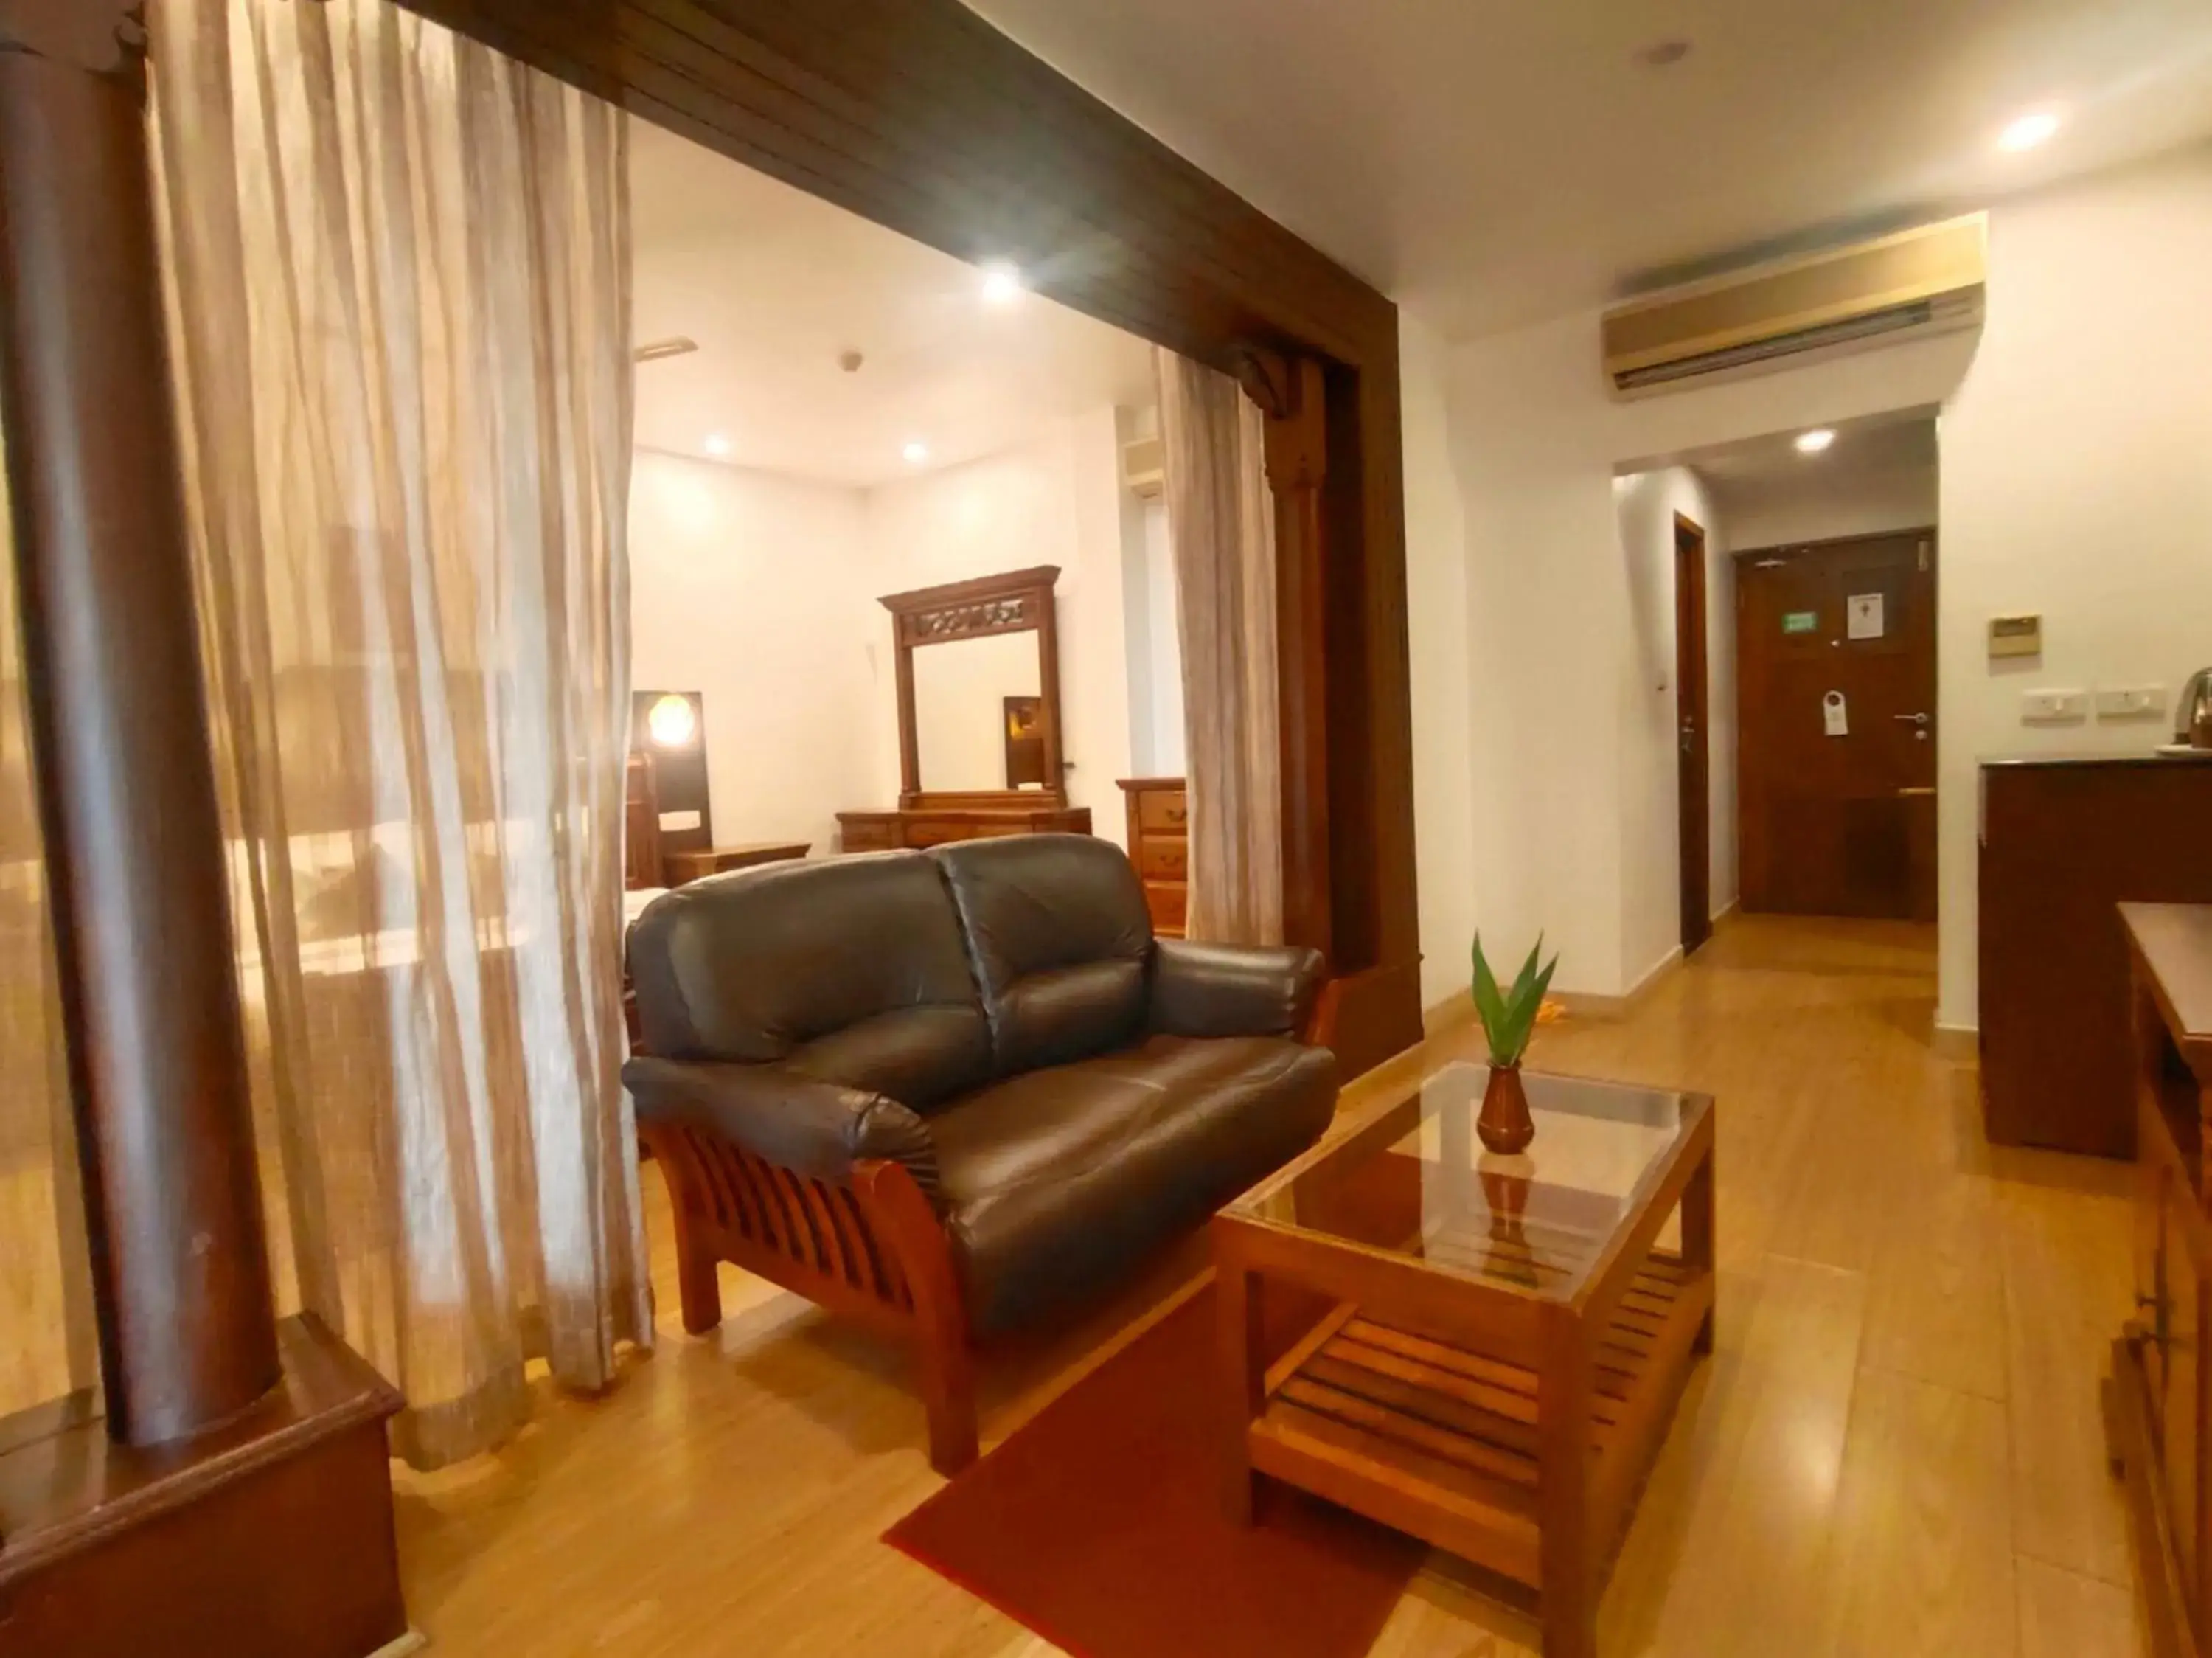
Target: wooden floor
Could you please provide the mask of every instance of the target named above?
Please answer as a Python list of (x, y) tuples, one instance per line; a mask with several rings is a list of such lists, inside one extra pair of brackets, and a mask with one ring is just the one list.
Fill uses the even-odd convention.
[[(1932, 1053), (1933, 932), (1904, 926), (1740, 920), (1623, 1019), (1571, 1021), (1542, 1033), (1534, 1065), (1711, 1091), (1718, 1102), (1719, 1346), (1693, 1379), (1603, 1602), (1601, 1652), (1701, 1658), (2098, 1658), (2136, 1650), (2122, 1515), (2102, 1457), (2096, 1402), (2100, 1355), (2130, 1304), (2126, 1168), (2050, 1155), (1992, 1152), (1979, 1136), (1972, 1073)], [(938, 1484), (922, 1459), (921, 1413), (892, 1355), (726, 1268), (727, 1323), (707, 1341), (684, 1338), (664, 1270), (660, 1349), (603, 1401), (549, 1400), (520, 1443), (496, 1460), (400, 1483), (400, 1527), (411, 1612), (441, 1653), (495, 1655), (915, 1655), (918, 1658), (1030, 1658), (1054, 1649), (875, 1539)], [(1510, 1658), (1536, 1650), (1530, 1623), (1485, 1600), (1441, 1558), (1419, 1578), (1373, 1650), (1378, 1658)], [(1084, 1330), (997, 1365), (984, 1379), (987, 1442), (1024, 1420), (1203, 1264), (1189, 1251)], [(666, 1264), (666, 1205), (647, 1170), (658, 1258)], [(1392, 1070), (1468, 1051), (1462, 1029)]]

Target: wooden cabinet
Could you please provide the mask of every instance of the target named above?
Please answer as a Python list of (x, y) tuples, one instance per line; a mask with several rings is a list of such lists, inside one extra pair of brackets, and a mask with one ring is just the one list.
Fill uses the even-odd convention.
[(1990, 1141), (2117, 1157), (2132, 1155), (2135, 1140), (2130, 1053), (2129, 960), (2116, 905), (2124, 901), (2212, 904), (2212, 761), (2145, 757), (1990, 763), (1983, 766), (1979, 877), (1979, 1019), (1985, 1131)]
[(905, 809), (838, 813), (841, 850), (850, 852), (903, 849), (923, 850), (934, 845), (974, 838), (1044, 832), (1092, 833), (1092, 819), (1089, 808), (1041, 804), (1034, 808), (964, 808), (955, 807), (919, 807)]
[(2212, 1270), (2212, 1222), (2206, 1207), (2205, 1122), (2212, 1109), (2212, 906), (2123, 905), (2122, 925), (2130, 955), (2134, 1096), (2139, 1149), (2135, 1315), (2113, 1344), (2112, 1372), (2104, 1395), (2112, 1458), (2125, 1480), (2149, 1650), (2162, 1658), (2194, 1654), (2212, 1625), (2207, 1612), (2212, 1584), (2212, 1527), (2208, 1525), (2208, 1380), (2203, 1349)]
[(1142, 881), (1155, 931), (1164, 936), (1182, 937), (1187, 922), (1188, 867), (1188, 801), (1185, 780), (1179, 778), (1120, 779), (1126, 802), (1128, 854)]

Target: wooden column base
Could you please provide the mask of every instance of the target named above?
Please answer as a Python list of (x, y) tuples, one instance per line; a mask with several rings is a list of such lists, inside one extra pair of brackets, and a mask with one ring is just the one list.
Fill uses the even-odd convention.
[(398, 1572), (385, 1423), (403, 1401), (381, 1377), (311, 1316), (278, 1326), (283, 1381), (241, 1416), (187, 1442), (138, 1449), (109, 1439), (95, 1393), (82, 1393), (0, 1420), (0, 1658), (368, 1658), (408, 1635)]
[(1376, 966), (1349, 973), (1333, 980), (1329, 987), (1337, 998), (1333, 1031), (1328, 1043), (1339, 1057), (1339, 1084), (1347, 1082), (1420, 1042), (1424, 1036), (1419, 988), (1419, 959), (1408, 962)]

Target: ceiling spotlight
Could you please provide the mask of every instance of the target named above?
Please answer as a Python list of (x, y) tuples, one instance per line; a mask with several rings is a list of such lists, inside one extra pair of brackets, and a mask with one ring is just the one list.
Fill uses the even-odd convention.
[(902, 454), (904, 460), (910, 465), (922, 465), (929, 460), (930, 451), (927, 444), (919, 441), (910, 441), (902, 447)]
[(996, 305), (1009, 305), (1025, 290), (1020, 271), (1010, 262), (995, 259), (983, 265), (982, 296), (988, 302)]
[(702, 447), (708, 455), (717, 458), (726, 458), (733, 452), (733, 444), (727, 436), (719, 434), (707, 436), (703, 442)]
[(1820, 453), (1828, 448), (1835, 441), (1836, 433), (1831, 429), (1816, 429), (1802, 433), (1795, 441), (1795, 446), (1799, 452), (1809, 454)]
[(2021, 152), (2038, 147), (2053, 137), (2061, 126), (2061, 118), (2054, 112), (2042, 111), (2022, 115), (2004, 127), (1998, 136), (1996, 147), (2007, 152)]

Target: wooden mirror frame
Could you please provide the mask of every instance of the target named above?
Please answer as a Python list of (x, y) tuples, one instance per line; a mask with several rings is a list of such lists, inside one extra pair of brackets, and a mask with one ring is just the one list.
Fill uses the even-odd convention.
[[(1057, 646), (1055, 588), (1060, 568), (1048, 564), (882, 596), (878, 600), (893, 617), (897, 714), (902, 772), (900, 809), (933, 808), (981, 809), (1042, 805), (1066, 808)], [(1020, 631), (1037, 634), (1046, 783), (1039, 789), (930, 791), (921, 786), (912, 655), (917, 648)]]

